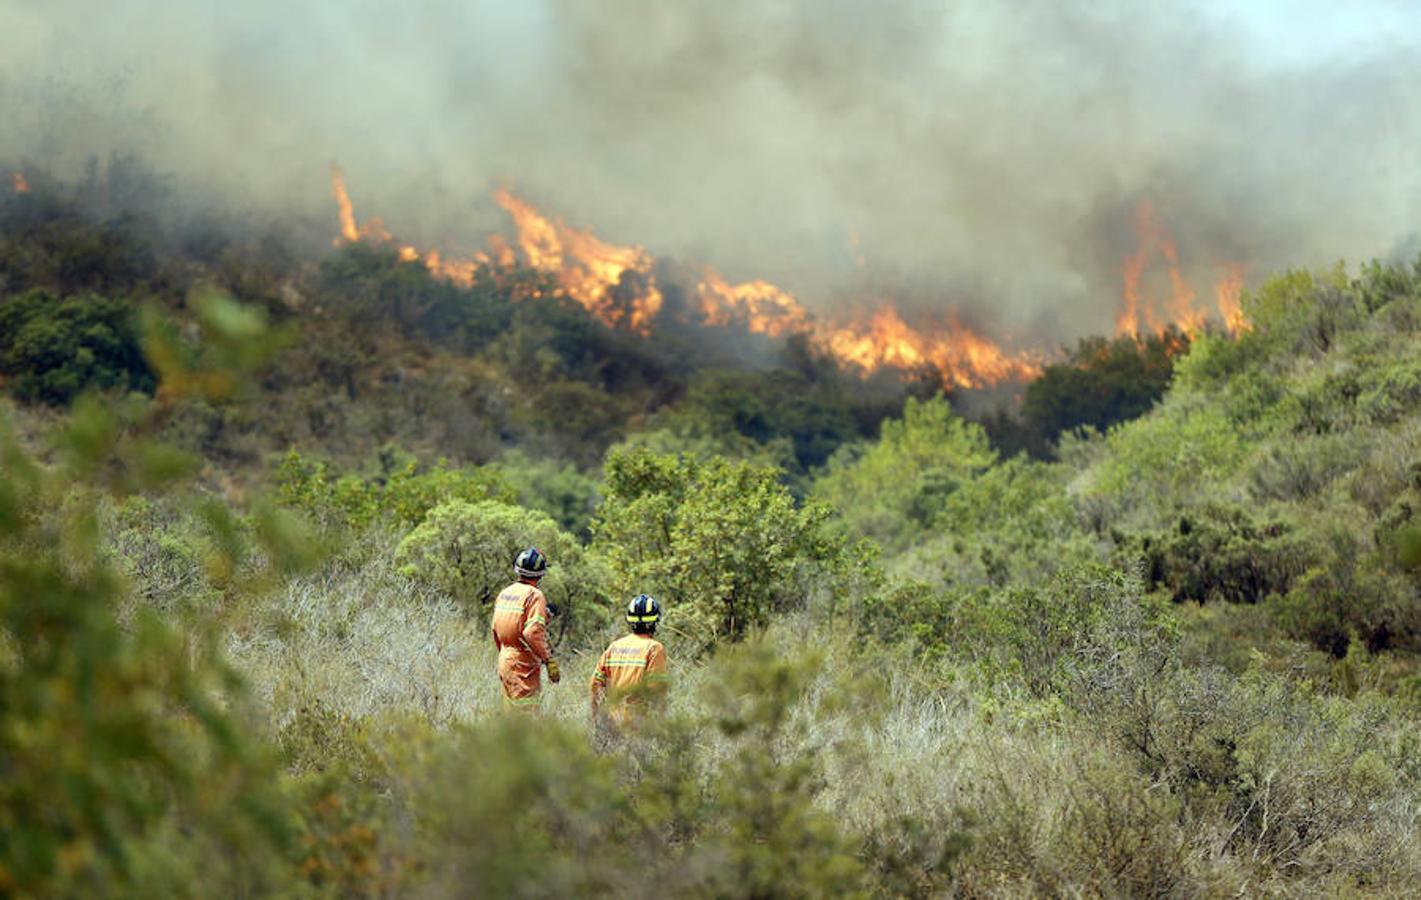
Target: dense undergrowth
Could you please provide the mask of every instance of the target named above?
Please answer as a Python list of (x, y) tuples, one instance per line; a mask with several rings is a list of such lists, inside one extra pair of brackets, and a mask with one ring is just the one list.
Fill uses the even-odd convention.
[[(1249, 331), (1198, 336), (1173, 359), (1171, 388), (1150, 411), (1100, 432), (1086, 428), (1012, 458), (941, 396), (865, 393), (806, 354), (770, 374), (681, 370), (561, 304), (529, 297), (528, 274), (492, 273), (467, 294), (355, 247), (312, 269), (234, 244), (176, 253), (157, 234), (7, 206), (0, 303), (7, 391), (0, 468), (0, 893), (79, 895), (960, 895), (1236, 896), (1241, 893), (1403, 894), (1421, 878), (1421, 518), (1421, 268), (1381, 266), (1279, 276), (1246, 299)], [(486, 616), (515, 550), (530, 542), (552, 556), (553, 640), (566, 672), (533, 721), (501, 712)], [(610, 745), (587, 725), (586, 682), (628, 593), (660, 596), (674, 681), (666, 713), (630, 742)], [(1087, 343), (1078, 353), (1138, 377), (1122, 350)], [(1066, 425), (1112, 423), (1113, 411), (1075, 409)], [(127, 320), (95, 295), (137, 298)], [(1069, 399), (1074, 376), (1057, 374), (1049, 391)]]

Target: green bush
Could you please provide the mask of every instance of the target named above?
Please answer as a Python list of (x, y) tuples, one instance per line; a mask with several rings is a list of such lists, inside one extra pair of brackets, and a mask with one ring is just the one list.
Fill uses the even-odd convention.
[(1336, 543), (1320, 554), (1293, 589), (1280, 599), (1276, 618), (1287, 633), (1341, 660), (1353, 640), (1360, 640), (1373, 652), (1390, 648), (1416, 649), (1421, 646), (1421, 608), (1417, 605), (1415, 583), (1386, 567), (1380, 555), (1359, 544), (1356, 536), (1336, 528), (1330, 535)]
[(1248, 472), (1251, 493), (1260, 500), (1303, 500), (1322, 494), (1334, 481), (1360, 466), (1370, 451), (1365, 435), (1352, 431), (1337, 434), (1299, 436), (1291, 435), (1268, 445), (1260, 452)]
[(59, 301), (40, 289), (24, 294), (0, 299), (0, 374), (6, 375), (11, 392), (22, 401), (62, 405), (68, 403), (87, 388), (154, 391), (154, 378), (140, 348), (134, 311), (126, 301), (91, 295), (69, 297)]
[(1081, 527), (1066, 491), (1067, 466), (1040, 463), (1020, 457), (995, 465), (979, 475), (968, 478), (946, 500), (943, 509), (916, 547), (889, 560), (886, 567), (892, 572), (950, 587), (959, 586), (1037, 584), (1050, 579), (1062, 568), (1097, 556), (1094, 544)]
[(409, 525), (418, 524), (434, 506), (453, 500), (473, 502), (484, 500), (512, 501), (513, 491), (509, 482), (490, 467), (451, 469), (443, 459), (422, 472), (413, 460), (400, 465), (392, 460), (386, 460), (386, 471), (382, 476), (370, 478), (349, 474), (333, 477), (326, 463), (307, 459), (293, 448), (284, 458), (275, 475), (278, 496), (283, 503), (321, 520), (335, 520), (352, 527), (363, 528), (380, 521)]
[(516, 450), (506, 454), (485, 469), (498, 473), (504, 483), (515, 488), (517, 505), (545, 513), (553, 518), (561, 529), (585, 539), (590, 533), (590, 524), (600, 498), (600, 484), (596, 479), (581, 472), (573, 466), (550, 458), (534, 459)]
[(1108, 436), (1106, 454), (1088, 471), (1075, 491), (1077, 506), (1095, 530), (1103, 532), (1113, 528), (1158, 528), (1232, 479), (1245, 457), (1248, 447), (1236, 426), (1224, 414), (1201, 397), (1171, 395), (1152, 415), (1115, 427)]
[(106, 543), (115, 555), (117, 565), (130, 580), (135, 597), (147, 608), (179, 619), (215, 607), (220, 599), (220, 591), (212, 582), (213, 570), (223, 566), (224, 558), (195, 514), (176, 505), (139, 496), (128, 499), (104, 519), (108, 532)]

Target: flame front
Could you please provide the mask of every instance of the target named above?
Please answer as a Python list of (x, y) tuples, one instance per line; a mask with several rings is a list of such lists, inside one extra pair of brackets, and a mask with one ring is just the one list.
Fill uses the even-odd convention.
[[(333, 169), (331, 187), (338, 208), (340, 235), (335, 244), (363, 242), (395, 246), (401, 260), (420, 263), (437, 276), (466, 286), (472, 284), (481, 266), (500, 271), (521, 263), (552, 276), (562, 290), (605, 324), (648, 335), (664, 307), (664, 299), (656, 279), (655, 260), (643, 247), (614, 245), (545, 213), (504, 187), (495, 191), (494, 199), (511, 217), (515, 233), (512, 242), (497, 234), (487, 237), (484, 248), (466, 259), (446, 258), (437, 250), (421, 251), (411, 245), (396, 245), (390, 232), (377, 218), (359, 224), (340, 169)], [(736, 328), (773, 337), (806, 334), (814, 345), (843, 364), (867, 373), (885, 369), (909, 371), (935, 366), (947, 383), (962, 387), (979, 387), (1007, 380), (1024, 380), (1040, 374), (1040, 365), (1026, 354), (1012, 355), (951, 317), (943, 328), (925, 332), (908, 325), (893, 307), (885, 305), (867, 319), (831, 324), (815, 318), (793, 295), (762, 279), (733, 285), (711, 267), (704, 267), (694, 289), (701, 325)]]
[(29, 183), (23, 173), (17, 171), (12, 173), (11, 183), (14, 193), (19, 194), (25, 194), (29, 193), (30, 189)]

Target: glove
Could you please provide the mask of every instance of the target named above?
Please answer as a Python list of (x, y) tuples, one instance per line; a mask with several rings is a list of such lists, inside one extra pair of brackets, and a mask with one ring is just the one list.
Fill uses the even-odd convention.
[(557, 661), (553, 659), (549, 659), (546, 663), (546, 668), (548, 677), (551, 683), (555, 684), (560, 682), (560, 669)]

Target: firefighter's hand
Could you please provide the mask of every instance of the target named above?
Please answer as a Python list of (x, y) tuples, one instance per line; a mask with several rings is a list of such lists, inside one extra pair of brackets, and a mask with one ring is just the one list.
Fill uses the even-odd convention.
[(555, 684), (560, 682), (560, 670), (558, 662), (552, 658), (546, 661), (546, 669), (550, 682)]

